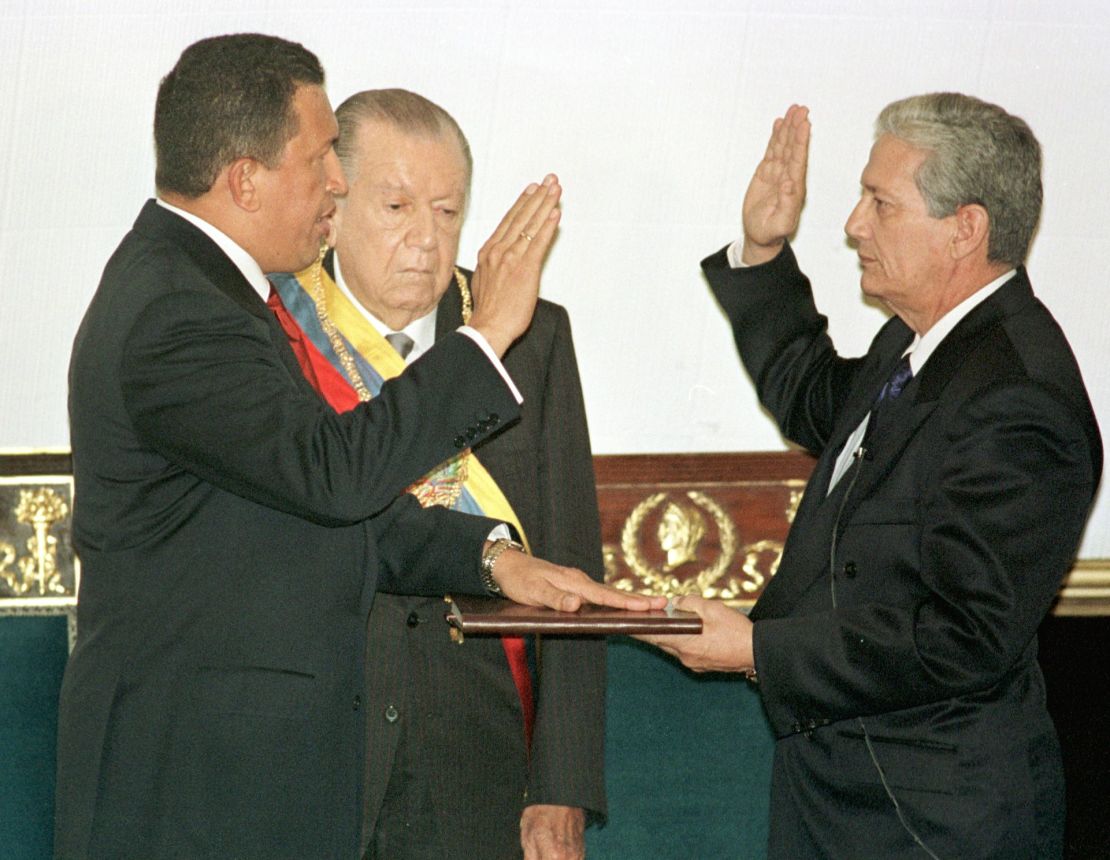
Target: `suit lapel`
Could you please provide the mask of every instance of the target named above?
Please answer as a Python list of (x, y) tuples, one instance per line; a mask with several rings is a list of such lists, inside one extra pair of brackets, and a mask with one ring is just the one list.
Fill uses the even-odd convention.
[(916, 396), (920, 389), (918, 381), (914, 379), (906, 388), (898, 400), (886, 407), (882, 425), (869, 442), (865, 456), (849, 496), (842, 500), (841, 522), (848, 521), (861, 501), (869, 496), (882, 482), (899, 461), (903, 452), (919, 429), (937, 406), (937, 400), (919, 401)]
[(815, 469), (807, 488), (807, 496), (814, 490), (812, 504), (824, 504), (836, 462), (842, 450), (869, 412), (884, 382), (888, 379), (913, 338), (912, 332), (897, 319), (891, 319), (877, 337), (869, 353), (874, 357), (864, 365), (846, 400), (842, 416), (830, 437)]
[(144, 207), (135, 225), (136, 230), (158, 240), (170, 242), (182, 250), (214, 285), (251, 314), (261, 319), (273, 318), (264, 302), (239, 269), (205, 233), (188, 221), (151, 200)]
[(854, 463), (830, 494), (828, 489), (840, 452), (869, 411), (882, 385), (889, 377), (913, 337), (912, 332), (896, 318), (889, 321), (873, 342), (867, 363), (862, 367), (847, 399), (843, 413), (815, 467), (787, 538), (778, 575), (771, 579), (751, 613), (753, 620), (784, 615), (805, 593), (816, 579), (827, 569), (831, 532), (843, 501), (843, 495), (859, 465)]
[(273, 343), (283, 363), (300, 388), (315, 392), (305, 378), (285, 335), (273, 314), (240, 270), (204, 232), (188, 221), (150, 199), (141, 211), (135, 225), (135, 230), (157, 241), (167, 242), (182, 250), (201, 271), (211, 284), (250, 314), (266, 323)]
[(938, 345), (922, 370), (905, 389), (902, 396), (886, 409), (881, 431), (871, 441), (871, 458), (861, 473), (851, 496), (844, 505), (843, 519), (848, 520), (861, 500), (867, 498), (897, 464), (910, 441), (937, 406), (942, 395), (961, 371), (969, 356), (989, 335), (1003, 318), (1034, 298), (1024, 270), (1020, 270), (1018, 274), (965, 316)]
[(965, 362), (969, 354), (984, 338), (989, 330), (998, 324), (1006, 317), (1016, 313), (1035, 299), (1024, 269), (1020, 268), (1014, 277), (969, 313), (938, 346), (920, 374), (920, 384), (916, 398), (918, 402), (937, 400)]

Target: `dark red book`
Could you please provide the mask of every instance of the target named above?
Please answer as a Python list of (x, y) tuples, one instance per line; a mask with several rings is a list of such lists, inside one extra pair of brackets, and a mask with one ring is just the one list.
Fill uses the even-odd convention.
[(445, 617), (453, 635), (509, 635), (532, 634), (557, 635), (699, 634), (702, 630), (702, 619), (697, 614), (668, 608), (658, 610), (640, 611), (623, 610), (587, 604), (576, 612), (563, 612), (546, 608), (527, 606), (496, 597), (462, 596), (448, 600), (449, 609)]

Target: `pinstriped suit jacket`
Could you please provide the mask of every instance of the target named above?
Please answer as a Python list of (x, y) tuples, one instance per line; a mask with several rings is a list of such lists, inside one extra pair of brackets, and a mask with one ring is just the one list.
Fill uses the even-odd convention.
[[(389, 780), (408, 780), (407, 770), (414, 769), (416, 785), (406, 787), (420, 796), (428, 818), (411, 821), (411, 829), (426, 832), (431, 825), (452, 839), (442, 856), (455, 856), (449, 845), (469, 846), (470, 855), (488, 860), (519, 856), (519, 819), (524, 803), (548, 803), (580, 807), (596, 819), (606, 813), (603, 772), (605, 653), (603, 640), (549, 638), (541, 644), (536, 721), (530, 760), (525, 749), (519, 701), (499, 639), (471, 636), (460, 648), (449, 641), (441, 602), (380, 595), (371, 614), (370, 637), (368, 825), (374, 827)], [(587, 427), (568, 316), (561, 306), (540, 300), (530, 330), (507, 351), (504, 364), (524, 397), (520, 420), (474, 449), (514, 507), (537, 557), (580, 568), (598, 580), (603, 579), (598, 508)], [(442, 298), (437, 312), (437, 340), (462, 324), (459, 292), (452, 287)]]

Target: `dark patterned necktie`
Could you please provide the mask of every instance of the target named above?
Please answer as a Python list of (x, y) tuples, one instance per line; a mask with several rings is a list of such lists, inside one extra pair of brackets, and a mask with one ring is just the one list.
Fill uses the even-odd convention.
[(392, 332), (385, 335), (386, 339), (402, 358), (406, 358), (411, 351), (414, 345), (413, 338), (402, 332)]
[(899, 398), (905, 388), (913, 378), (913, 374), (908, 354), (903, 357), (881, 389), (872, 407), (864, 437), (865, 442), (870, 439), (880, 421), (893, 402)]
[(884, 385), (876, 401), (876, 408), (881, 408), (880, 404), (885, 404), (899, 397), (905, 387), (913, 377), (913, 373), (910, 362), (908, 353), (901, 360), (890, 377)]

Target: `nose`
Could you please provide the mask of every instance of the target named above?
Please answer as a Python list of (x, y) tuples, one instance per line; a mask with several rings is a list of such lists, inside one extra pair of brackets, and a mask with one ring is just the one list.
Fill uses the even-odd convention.
[(864, 209), (865, 199), (861, 198), (850, 214), (844, 226), (845, 233), (853, 240), (857, 242), (863, 238), (867, 228), (864, 213)]
[(348, 184), (340, 162), (334, 148), (328, 154), (325, 160), (326, 179), (325, 188), (332, 196), (345, 196), (348, 191)]
[(408, 245), (428, 250), (436, 246), (435, 215), (431, 208), (416, 206), (406, 236)]

